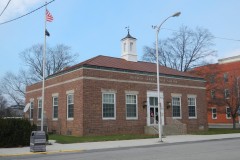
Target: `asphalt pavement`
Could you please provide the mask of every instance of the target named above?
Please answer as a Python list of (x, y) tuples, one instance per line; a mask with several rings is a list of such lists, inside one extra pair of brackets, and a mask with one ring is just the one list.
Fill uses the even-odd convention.
[(112, 141), (96, 142), (80, 143), (64, 144), (60, 144), (55, 142), (51, 140), (50, 141), (52, 145), (47, 145), (46, 148), (46, 152), (30, 152), (30, 147), (7, 148), (0, 148), (0, 157), (17, 156), (25, 155), (44, 154), (51, 154), (67, 152), (77, 152), (93, 150), (104, 149), (116, 148), (129, 147), (137, 147), (146, 146), (159, 145), (188, 142), (206, 141), (223, 139), (227, 139), (240, 138), (240, 133), (236, 134), (230, 134), (208, 135), (180, 135), (168, 136), (164, 137), (162, 142), (160, 142), (158, 138), (142, 139), (130, 140)]

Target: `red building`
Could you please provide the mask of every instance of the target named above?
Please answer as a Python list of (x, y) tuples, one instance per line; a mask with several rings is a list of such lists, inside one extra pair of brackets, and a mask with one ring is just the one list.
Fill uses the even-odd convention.
[[(56, 132), (62, 134), (85, 135), (133, 134), (154, 133), (158, 125), (158, 107), (156, 75), (156, 64), (137, 61), (136, 44), (136, 39), (129, 34), (122, 40), (122, 54), (121, 58), (116, 58), (105, 56), (98, 56), (90, 59), (66, 69), (48, 77), (45, 82), (45, 102), (44, 107), (45, 123), (50, 131)], [(189, 132), (208, 129), (207, 122), (207, 112), (205, 92), (205, 82), (203, 78), (165, 67), (160, 66), (161, 97), (160, 101), (164, 134), (183, 134)], [(26, 94), (26, 102), (31, 104), (28, 112), (30, 120), (34, 123), (40, 125), (42, 106), (41, 96), (42, 82), (27, 87)]]
[(220, 128), (232, 127), (233, 123), (233, 119), (232, 115), (236, 113), (235, 122), (236, 120), (236, 125), (239, 125), (238, 113), (239, 99), (240, 72), (240, 56), (236, 56), (217, 60), (219, 63), (207, 65), (195, 68), (191, 71), (198, 75), (205, 77), (206, 83), (206, 94), (208, 106), (208, 120), (209, 128), (215, 128), (222, 127)]

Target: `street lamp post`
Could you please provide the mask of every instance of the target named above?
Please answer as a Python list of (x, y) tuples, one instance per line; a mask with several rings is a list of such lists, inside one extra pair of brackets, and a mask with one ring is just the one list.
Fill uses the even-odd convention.
[(238, 76), (237, 79), (237, 95), (238, 101), (237, 99), (238, 105), (238, 115), (239, 125), (240, 123), (240, 115), (239, 110), (240, 112), (239, 107), (240, 100), (239, 97), (240, 99), (239, 94), (239, 81), (238, 83), (240, 76)]
[(239, 83), (238, 83), (240, 76), (238, 76), (237, 79), (237, 89), (238, 95), (237, 93), (238, 97), (238, 104), (239, 102)]
[(158, 48), (158, 36), (160, 29), (164, 22), (166, 22), (169, 18), (174, 17), (176, 17), (180, 15), (181, 13), (182, 12), (178, 12), (168, 17), (158, 26), (152, 26), (156, 31), (156, 59), (157, 75), (157, 85), (158, 101), (158, 119), (159, 141), (162, 142), (162, 126), (161, 111), (160, 93), (160, 88), (159, 73), (159, 63)]

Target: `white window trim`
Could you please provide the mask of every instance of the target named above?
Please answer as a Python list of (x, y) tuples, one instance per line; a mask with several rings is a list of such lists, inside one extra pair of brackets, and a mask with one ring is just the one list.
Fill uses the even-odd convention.
[[(110, 90), (107, 92), (106, 90), (102, 90), (102, 120), (116, 120), (116, 92), (114, 90)], [(103, 117), (103, 95), (105, 94), (114, 94), (114, 117), (109, 118), (111, 117)]]
[(180, 97), (181, 99), (182, 95), (183, 94), (177, 93), (171, 93), (171, 96), (174, 97)]
[[(38, 99), (38, 104), (37, 117), (38, 120), (41, 120), (41, 118), (39, 118), (39, 109), (40, 108), (42, 109), (41, 110), (43, 113), (42, 107), (43, 105), (43, 103), (41, 107), (38, 107), (40, 106), (39, 105), (40, 99), (42, 103), (42, 99), (41, 97), (36, 98)], [(41, 114), (42, 117), (42, 113), (41, 113)]]
[(212, 89), (210, 95), (211, 93), (211, 99), (215, 99), (216, 98), (216, 94), (214, 89)]
[[(211, 109), (212, 109), (211, 113), (212, 115), (212, 119), (215, 119), (213, 120), (217, 119), (217, 111), (216, 107), (212, 107)], [(216, 118), (213, 117), (213, 109), (216, 109), (216, 113), (214, 114), (216, 114)]]
[(138, 95), (140, 93), (137, 91), (125, 91), (125, 94), (132, 95)]
[[(197, 119), (197, 95), (187, 95), (187, 98), (195, 98), (195, 116), (193, 117), (189, 117), (189, 112), (188, 110), (188, 115), (189, 119)], [(189, 105), (187, 106), (189, 107)], [(188, 109), (189, 109), (190, 108), (188, 108)]]
[(197, 95), (192, 94), (188, 94), (187, 97), (190, 98), (197, 98)]
[[(52, 120), (56, 121), (57, 119), (58, 121), (58, 118), (54, 118), (54, 98), (58, 98), (58, 94), (53, 94), (52, 97)], [(58, 103), (58, 110), (59, 108), (59, 102)], [(59, 101), (59, 99), (57, 100)], [(59, 116), (59, 115), (58, 114), (58, 116)]]
[(74, 94), (74, 90), (70, 90), (66, 91), (67, 96), (69, 94)]
[(59, 95), (59, 93), (54, 93), (53, 92), (52, 97), (58, 97)]
[(229, 81), (229, 77), (228, 73), (224, 73), (223, 75), (224, 81), (225, 83)]
[[(125, 94), (125, 99), (126, 99), (127, 99), (127, 95), (132, 95), (136, 96), (136, 117), (127, 117), (127, 105), (126, 100), (125, 101), (126, 108), (125, 106), (126, 112), (126, 120), (138, 120), (138, 95), (136, 94), (131, 94), (131, 92), (130, 93), (128, 91), (128, 94)], [(139, 93), (137, 92), (132, 92), (133, 93)]]
[[(69, 118), (68, 115), (68, 109), (69, 105), (68, 100), (68, 96), (71, 95), (73, 96), (73, 107), (74, 105), (74, 92), (66, 92), (68, 93), (67, 96), (67, 120), (69, 121), (74, 120), (74, 116)], [(74, 111), (74, 108), (73, 109)]]
[[(31, 110), (32, 108), (34, 113), (34, 100), (32, 97), (30, 100), (30, 104), (29, 117), (30, 120), (33, 120), (33, 118), (31, 118)], [(31, 105), (32, 103), (33, 105)]]
[(211, 76), (210, 74), (210, 78), (209, 82), (213, 84), (214, 82), (215, 84), (215, 75), (213, 73)]
[(227, 108), (231, 108), (227, 106), (226, 107), (226, 119), (231, 119), (231, 111), (230, 113), (230, 117), (227, 116)]
[[(224, 89), (224, 97), (225, 99), (229, 99), (230, 98), (230, 94), (229, 89)], [(228, 98), (227, 96), (226, 92), (227, 94), (228, 92)]]
[[(172, 117), (173, 119), (182, 119), (182, 107), (181, 107), (181, 97), (182, 95), (181, 94), (174, 94), (172, 93), (171, 95), (172, 95), (172, 105), (173, 105), (173, 97), (175, 97), (175, 98), (180, 98), (180, 117), (173, 117), (173, 113), (172, 113)], [(173, 112), (173, 109), (172, 109), (172, 112)], [(172, 107), (173, 108), (173, 107)]]

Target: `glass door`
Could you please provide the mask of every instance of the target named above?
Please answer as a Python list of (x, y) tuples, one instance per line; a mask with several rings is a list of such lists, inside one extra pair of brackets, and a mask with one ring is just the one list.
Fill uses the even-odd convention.
[(149, 97), (149, 106), (150, 104), (149, 108), (149, 112), (150, 116), (149, 114), (150, 119), (150, 123), (151, 125), (155, 125), (158, 124), (158, 98), (156, 97)]

